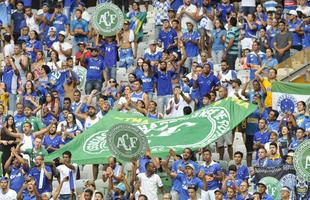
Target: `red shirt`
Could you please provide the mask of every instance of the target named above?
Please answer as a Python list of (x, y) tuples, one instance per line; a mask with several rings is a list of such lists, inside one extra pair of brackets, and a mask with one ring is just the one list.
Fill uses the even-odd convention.
[[(82, 52), (78, 51), (75, 56), (76, 56), (76, 60), (79, 61), (80, 65), (85, 68), (86, 68), (86, 64), (83, 62), (81, 62), (82, 54)], [(90, 58), (91, 56), (91, 54), (88, 50), (85, 54), (85, 58)]]

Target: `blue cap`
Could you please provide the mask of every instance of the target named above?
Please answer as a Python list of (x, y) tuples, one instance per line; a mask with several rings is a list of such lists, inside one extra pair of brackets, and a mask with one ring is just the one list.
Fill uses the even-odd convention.
[(115, 187), (118, 189), (124, 192), (126, 191), (126, 188), (124, 183), (120, 183)]
[(6, 181), (7, 183), (9, 180), (9, 178), (5, 176), (2, 176), (0, 180), (0, 182)]

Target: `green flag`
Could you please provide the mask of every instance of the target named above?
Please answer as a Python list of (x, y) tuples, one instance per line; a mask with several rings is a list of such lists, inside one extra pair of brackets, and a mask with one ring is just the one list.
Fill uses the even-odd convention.
[(214, 142), (220, 137), (230, 131), (258, 107), (254, 105), (238, 99), (228, 98), (227, 99), (216, 102), (206, 108), (201, 109), (189, 115), (181, 117), (158, 120), (151, 120), (147, 118), (130, 114), (112, 111), (107, 114), (96, 124), (82, 133), (72, 141), (67, 144), (57, 151), (47, 156), (44, 160), (49, 161), (55, 158), (60, 157), (63, 151), (70, 150), (73, 156), (72, 161), (79, 164), (97, 164), (105, 162), (111, 154), (106, 143), (106, 135), (111, 127), (118, 124), (122, 124), (126, 123), (137, 127), (144, 132), (153, 155), (160, 156), (166, 156), (170, 148), (180, 153), (184, 148), (189, 147), (193, 149), (204, 147)]

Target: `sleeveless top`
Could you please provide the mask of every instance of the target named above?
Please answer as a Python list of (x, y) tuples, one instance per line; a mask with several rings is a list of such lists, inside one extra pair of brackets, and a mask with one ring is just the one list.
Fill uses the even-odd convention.
[(87, 129), (94, 125), (95, 124), (99, 121), (99, 118), (97, 117), (94, 119), (92, 119), (88, 116), (85, 121), (85, 129)]
[(158, 119), (158, 113), (157, 112), (154, 114), (153, 114), (149, 112), (147, 117), (153, 119)]
[(131, 98), (131, 100), (135, 103), (139, 100), (143, 100), (143, 91), (141, 91), (141, 92), (137, 94), (138, 93), (133, 92)]
[(39, 30), (39, 26), (36, 22), (35, 19), (34, 15), (35, 17), (34, 13), (31, 17), (27, 16), (26, 17), (26, 23), (29, 28), (30, 31), (34, 30), (38, 33), (40, 33)]

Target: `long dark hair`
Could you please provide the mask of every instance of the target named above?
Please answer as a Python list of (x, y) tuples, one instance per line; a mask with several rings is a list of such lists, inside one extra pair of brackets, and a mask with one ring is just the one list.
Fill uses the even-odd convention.
[(27, 92), (26, 86), (27, 82), (30, 82), (31, 84), (31, 94), (35, 91), (33, 82), (29, 80), (28, 79), (24, 85), (24, 94), (28, 93)]
[(11, 126), (13, 132), (17, 132), (16, 129), (15, 120), (14, 122), (14, 117), (11, 115), (7, 115), (5, 119), (6, 124), (6, 128), (9, 128), (8, 122), (9, 118), (12, 118), (13, 120), (13, 124)]
[(143, 68), (143, 66), (145, 63), (148, 67), (148, 72), (147, 76), (151, 78), (153, 77), (153, 73), (150, 65), (149, 62), (143, 62), (142, 67), (142, 71), (145, 72)]

